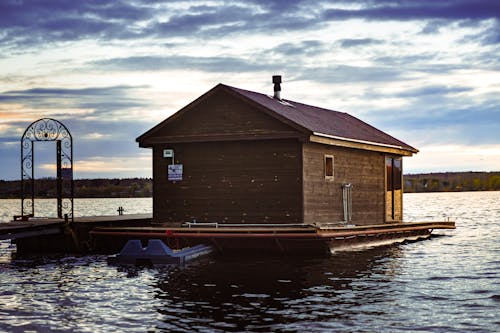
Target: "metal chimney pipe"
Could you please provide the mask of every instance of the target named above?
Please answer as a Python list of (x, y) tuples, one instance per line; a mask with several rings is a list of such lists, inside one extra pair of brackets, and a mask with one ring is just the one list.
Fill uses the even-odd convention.
[(280, 100), (281, 100), (280, 91), (281, 93), (281, 87), (280, 85), (282, 81), (281, 76), (282, 75), (273, 75), (272, 77), (272, 81), (274, 84), (274, 98)]

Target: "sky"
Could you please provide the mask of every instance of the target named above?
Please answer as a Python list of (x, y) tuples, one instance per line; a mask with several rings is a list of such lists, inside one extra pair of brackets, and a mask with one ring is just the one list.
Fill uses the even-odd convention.
[[(74, 178), (152, 177), (151, 150), (138, 147), (134, 139), (219, 83), (272, 95), (271, 75), (283, 75), (282, 98), (349, 113), (419, 149), (419, 153), (404, 160), (404, 173), (452, 171), (500, 171), (500, 0), (419, 0), (307, 1), (293, 0), (195, 1), (97, 0), (93, 1), (41, 0), (36, 1), (0, 0), (0, 180), (20, 179), (20, 140), (26, 127), (40, 118), (53, 118), (65, 124), (73, 136)], [(55, 177), (55, 144), (44, 142), (36, 144), (35, 177)]]

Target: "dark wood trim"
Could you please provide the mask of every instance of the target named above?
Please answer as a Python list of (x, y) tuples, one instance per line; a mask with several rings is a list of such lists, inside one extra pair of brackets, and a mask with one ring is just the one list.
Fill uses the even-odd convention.
[(172, 136), (155, 137), (141, 143), (140, 147), (145, 147), (143, 148), (151, 147), (156, 144), (179, 143), (206, 142), (229, 141), (267, 140), (282, 139), (294, 139), (301, 140), (305, 137), (299, 133), (290, 131), (291, 132), (263, 133), (256, 133), (254, 134), (246, 132), (225, 134), (209, 135), (194, 135)]

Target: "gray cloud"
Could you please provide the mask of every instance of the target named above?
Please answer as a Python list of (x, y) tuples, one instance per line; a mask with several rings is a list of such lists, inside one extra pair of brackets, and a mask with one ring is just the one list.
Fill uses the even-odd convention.
[(134, 57), (118, 58), (100, 60), (89, 63), (91, 67), (101, 70), (113, 70), (144, 71), (170, 70), (177, 69), (193, 69), (202, 70), (208, 72), (239, 72), (269, 70), (271, 66), (264, 63), (257, 62), (253, 60), (246, 60), (241, 58), (231, 57), (203, 57), (181, 56), (132, 56)]
[(360, 67), (356, 66), (340, 65), (333, 65), (326, 67), (320, 67), (304, 68), (297, 77), (297, 79), (308, 80), (325, 83), (329, 83), (366, 82), (386, 82), (398, 80), (404, 80), (408, 79), (405, 71), (395, 67), (383, 66)]
[(393, 109), (372, 109), (364, 114), (367, 121), (392, 133), (406, 133), (417, 141), (421, 141), (433, 145), (444, 143), (471, 145), (484, 144), (498, 144), (498, 134), (500, 130), (500, 111), (498, 107), (500, 99), (496, 94), (481, 94), (468, 87), (462, 86), (458, 82), (456, 86), (432, 86), (413, 89), (396, 94), (386, 94), (374, 91), (367, 92), (363, 99), (368, 100), (375, 100), (396, 97), (405, 99), (406, 105)]
[[(20, 103), (31, 109), (41, 109), (50, 110), (52, 115), (56, 115), (59, 109), (65, 110), (72, 109), (85, 109), (90, 111), (81, 117), (89, 117), (98, 114), (101, 118), (118, 110), (125, 110), (149, 105), (146, 101), (131, 97), (132, 91), (147, 88), (143, 86), (113, 86), (111, 87), (95, 87), (78, 89), (56, 88), (34, 88), (30, 89), (4, 92), (0, 95), (0, 102), (5, 104), (12, 103)], [(65, 111), (59, 115), (64, 118), (72, 116)]]
[(446, 20), (439, 20), (433, 19), (435, 20), (430, 20), (421, 31), (420, 33), (423, 34), (435, 34), (440, 32), (440, 29), (448, 25), (448, 21)]
[[(496, 21), (494, 25), (486, 30), (484, 33), (474, 36), (474, 38), (478, 38), (484, 46), (485, 45), (496, 45), (500, 44), (500, 21)], [(495, 58), (498, 59), (498, 57)]]
[[(211, 73), (233, 73), (267, 71), (277, 70), (276, 60), (267, 60), (266, 52), (272, 52), (286, 56), (289, 60), (300, 52), (301, 43), (291, 44), (286, 43), (279, 46), (275, 49), (267, 50), (257, 53), (251, 58), (256, 60), (247, 60), (239, 58), (223, 57), (156, 56), (146, 56), (122, 58), (116, 58), (96, 61), (89, 63), (92, 68), (105, 71), (149, 71), (183, 69), (195, 69)], [(304, 67), (300, 58), (295, 61), (285, 61), (279, 64), (280, 69), (290, 73), (294, 73), (294, 80), (312, 80), (325, 83), (360, 82), (376, 82), (396, 80), (405, 80), (407, 76), (407, 71), (398, 67), (386, 66), (378, 66), (364, 67), (341, 65)], [(317, 50), (321, 48), (320, 44), (313, 43)]]
[(437, 95), (442, 96), (450, 94), (454, 94), (473, 91), (473, 89), (469, 87), (457, 86), (452, 87), (448, 86), (428, 86), (420, 88), (410, 90), (400, 93), (396, 94), (395, 96), (400, 97), (428, 97), (432, 95)]
[(500, 19), (500, 3), (494, 1), (484, 0), (451, 0), (437, 1), (427, 0), (421, 1), (401, 0), (395, 1), (368, 1), (369, 6), (365, 6), (359, 9), (329, 9), (324, 12), (324, 18), (335, 20), (339, 20), (357, 18), (372, 20), (420, 20), (433, 19), (462, 20), (475, 19), (473, 20)]
[[(29, 115), (30, 110), (35, 110), (31, 117), (38, 117), (25, 122), (13, 121), (4, 123), (14, 129), (24, 129), (28, 127), (31, 121), (48, 116), (63, 122), (72, 134), (74, 147), (74, 161), (90, 159), (95, 156), (105, 156), (116, 157), (125, 156), (134, 158), (140, 153), (135, 138), (154, 125), (154, 121), (143, 114), (142, 118), (132, 117), (127, 117), (128, 112), (140, 108), (143, 112), (153, 105), (149, 101), (132, 97), (136, 91), (141, 91), (148, 88), (144, 86), (113, 86), (109, 87), (94, 87), (78, 89), (58, 88), (37, 88), (4, 92), (0, 94), (0, 103), (4, 105), (15, 104), (22, 104), (27, 111), (24, 115)], [(18, 143), (21, 138), (15, 136), (18, 132), (11, 129), (0, 138), (0, 153), (2, 160), (0, 167), (0, 175), (5, 178), (18, 178), (18, 173), (13, 171), (13, 166), (18, 165), (19, 147)], [(37, 148), (37, 163), (53, 163), (51, 151), (43, 154), (44, 144)], [(93, 139), (88, 135), (95, 133), (99, 135), (99, 139)]]
[(340, 46), (346, 48), (350, 47), (354, 47), (366, 45), (379, 44), (384, 42), (382, 41), (377, 39), (367, 38), (358, 38), (356, 39), (343, 39), (339, 40)]
[[(89, 38), (94, 39), (123, 38), (137, 36), (135, 23), (148, 20), (154, 14), (154, 8), (140, 3), (130, 4), (125, 1), (105, 1), (99, 2), (52, 0), (42, 0), (40, 1), (5, 1), (0, 3), (0, 27), (3, 31), (0, 41), (4, 44), (14, 46), (29, 46), (35, 44), (43, 44), (61, 41), (77, 40)], [(125, 30), (129, 34), (124, 34)]]
[[(184, 37), (200, 39), (213, 38), (235, 34), (258, 32), (274, 33), (278, 31), (292, 31), (314, 29), (328, 22), (355, 18), (369, 20), (417, 20), (430, 21), (423, 32), (429, 33), (436, 32), (442, 24), (451, 21), (500, 19), (500, 2), (485, 0), (413, 1), (405, 0), (383, 1), (363, 1), (358, 9), (345, 9), (331, 8), (331, 3), (300, 1), (266, 1), (258, 0), (227, 3), (222, 2), (211, 5), (175, 6), (177, 3), (190, 4), (184, 1), (154, 2), (139, 0), (132, 2), (121, 0), (91, 2), (85, 1), (41, 0), (39, 1), (4, 1), (0, 3), (0, 27), (2, 31), (0, 42), (6, 47), (27, 46), (36, 44), (43, 45), (53, 42), (88, 39), (105, 41), (145, 38), (159, 38)], [(498, 39), (493, 35), (484, 37), (490, 43), (497, 43)], [(354, 40), (345, 40), (345, 46), (353, 46)]]

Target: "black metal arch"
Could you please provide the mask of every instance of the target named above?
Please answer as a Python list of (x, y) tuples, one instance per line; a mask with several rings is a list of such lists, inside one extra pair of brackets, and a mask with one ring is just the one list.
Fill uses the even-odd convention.
[(73, 201), (74, 195), (73, 172), (73, 148), (72, 137), (66, 126), (57, 120), (49, 118), (42, 118), (30, 124), (23, 134), (21, 141), (21, 208), (23, 216), (34, 216), (35, 183), (34, 172), (34, 142), (41, 141), (55, 141), (57, 149), (57, 217), (62, 219), (65, 215), (73, 220)]

